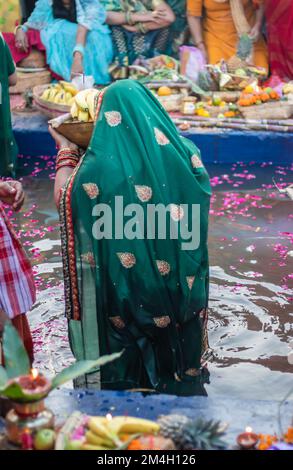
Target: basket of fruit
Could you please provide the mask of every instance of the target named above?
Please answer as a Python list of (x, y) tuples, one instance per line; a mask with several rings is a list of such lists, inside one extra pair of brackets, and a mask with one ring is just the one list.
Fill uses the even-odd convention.
[(87, 89), (79, 92), (74, 96), (73, 101), (68, 113), (51, 120), (49, 122), (56, 130), (70, 141), (84, 149), (88, 147), (92, 134), (94, 126), (95, 111), (99, 93), (98, 89)]
[(130, 416), (113, 416), (109, 413), (105, 416), (88, 416), (76, 411), (67, 420), (58, 433), (55, 444), (55, 450), (162, 450), (170, 450), (215, 449), (226, 448), (226, 444), (222, 440), (227, 426), (219, 422), (207, 421), (190, 419), (183, 415), (170, 415), (162, 416), (156, 421)]
[(183, 99), (188, 95), (187, 89), (180, 89), (172, 87), (166, 86), (160, 86), (157, 90), (153, 89), (152, 90), (153, 93), (162, 105), (167, 112), (179, 111), (181, 107)]
[(289, 119), (293, 114), (293, 104), (286, 100), (282, 100), (279, 94), (271, 88), (262, 88), (258, 86), (254, 87), (250, 85), (245, 88), (238, 101), (238, 105), (242, 115), (247, 119)]
[(74, 101), (74, 97), (78, 92), (77, 88), (69, 82), (61, 81), (57, 83), (49, 85), (38, 85), (33, 88), (33, 95), (35, 106), (44, 114), (50, 118), (54, 118), (62, 115), (62, 114), (70, 112), (70, 109)]

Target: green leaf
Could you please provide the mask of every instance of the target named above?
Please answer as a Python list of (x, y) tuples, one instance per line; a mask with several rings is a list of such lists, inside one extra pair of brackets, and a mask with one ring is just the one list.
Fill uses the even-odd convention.
[(7, 373), (4, 367), (0, 366), (0, 390), (6, 387), (8, 379)]
[(103, 356), (96, 360), (89, 360), (79, 361), (73, 364), (59, 373), (52, 381), (52, 389), (60, 386), (70, 380), (72, 380), (80, 376), (90, 372), (100, 367), (117, 359), (122, 355), (124, 351), (121, 352)]
[(5, 388), (0, 391), (0, 395), (8, 398), (13, 401), (20, 402), (32, 402), (37, 401), (43, 398), (47, 395), (43, 393), (38, 394), (34, 393), (35, 394), (24, 393), (23, 389), (21, 387), (17, 382), (11, 381), (10, 382)]
[(26, 375), (30, 373), (30, 361), (28, 355), (21, 339), (18, 334), (17, 330), (11, 325), (13, 324), (7, 322), (4, 327), (3, 340), (3, 352), (5, 360), (5, 367), (7, 374), (8, 378), (12, 378), (17, 377), (21, 375)]

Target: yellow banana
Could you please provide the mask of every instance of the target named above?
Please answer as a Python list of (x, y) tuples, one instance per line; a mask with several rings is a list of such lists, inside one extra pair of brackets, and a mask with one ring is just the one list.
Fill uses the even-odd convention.
[(65, 93), (61, 91), (57, 91), (57, 93), (54, 97), (54, 103), (59, 104), (64, 104)]
[(105, 446), (110, 448), (114, 448), (115, 446), (114, 442), (111, 440), (105, 437), (102, 437), (97, 435), (93, 432), (91, 431), (87, 431), (86, 434), (86, 440), (88, 444), (101, 446)]
[(95, 111), (96, 105), (95, 107), (97, 97), (98, 95), (98, 91), (96, 90), (92, 90), (91, 92), (87, 94), (86, 99), (88, 106), (89, 113), (91, 120), (93, 120), (94, 122), (95, 116)]
[(77, 119), (78, 117), (78, 108), (76, 103), (74, 99), (74, 101), (73, 104), (72, 104), (70, 112), (73, 119)]
[(104, 423), (101, 419), (94, 417), (93, 417), (89, 419), (88, 426), (90, 430), (91, 431), (98, 436), (102, 438), (104, 438), (104, 437), (109, 439), (112, 440), (111, 435), (108, 429)]
[(133, 434), (137, 434), (141, 433), (146, 434), (155, 434), (159, 432), (160, 426), (156, 422), (144, 419), (132, 417), (122, 416), (120, 417), (115, 417), (110, 421), (109, 421), (107, 425), (108, 429), (112, 431), (117, 434), (120, 433)]
[(50, 87), (45, 90), (43, 92), (41, 96), (41, 99), (45, 100), (49, 100), (48, 99), (50, 96), (51, 89)]
[(48, 101), (53, 102), (55, 102), (55, 96), (59, 93), (57, 92), (59, 91), (54, 88), (52, 88), (50, 92), (50, 94), (48, 100)]
[(79, 92), (78, 92), (75, 97), (76, 102), (79, 108), (83, 111), (88, 111), (88, 105), (86, 101), (86, 97), (89, 92), (89, 90), (83, 90)]
[(108, 427), (108, 420), (104, 418), (100, 417), (92, 417), (89, 419), (88, 426), (90, 430), (90, 431), (107, 442), (113, 443), (117, 446), (121, 444), (121, 443), (116, 433), (112, 432)]
[(84, 111), (80, 110), (78, 112), (78, 121), (83, 122), (88, 122), (89, 120), (89, 115), (88, 111)]
[(63, 87), (65, 91), (70, 93), (73, 96), (75, 96), (78, 92), (77, 88), (69, 82), (64, 81), (60, 81), (60, 83)]
[(62, 91), (62, 85), (61, 87), (60, 83), (55, 83), (57, 84), (53, 84), (52, 87), (56, 89), (58, 91)]
[(72, 96), (71, 93), (67, 92), (65, 92), (65, 100), (66, 104), (69, 104), (69, 101), (72, 100)]
[(68, 100), (67, 104), (68, 106), (72, 106), (75, 102), (75, 101), (74, 97), (72, 97)]

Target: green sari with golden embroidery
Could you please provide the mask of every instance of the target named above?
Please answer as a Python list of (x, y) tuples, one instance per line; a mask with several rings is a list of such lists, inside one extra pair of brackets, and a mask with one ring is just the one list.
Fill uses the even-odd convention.
[[(208, 347), (206, 330), (209, 277), (207, 241), (210, 190), (209, 177), (202, 163), (198, 150), (192, 142), (180, 136), (170, 118), (151, 92), (135, 81), (123, 80), (108, 87), (100, 94), (95, 127), (89, 147), (65, 187), (60, 206), (65, 285), (66, 311), (68, 319), (71, 348), (76, 359), (95, 359), (100, 355), (125, 350), (121, 358), (97, 372), (87, 375), (78, 385), (108, 389), (148, 389), (181, 395), (191, 395), (202, 391), (201, 357)], [(198, 205), (197, 235), (200, 240), (197, 247), (191, 250), (182, 250), (181, 230), (177, 238), (167, 230), (165, 235), (159, 237), (157, 231), (153, 230), (153, 237), (148, 236), (150, 217), (147, 209), (150, 204), (162, 204), (167, 208), (167, 226), (178, 227), (193, 205)], [(123, 207), (141, 207), (145, 224), (140, 219), (133, 224), (133, 238), (121, 231), (117, 221), (122, 215), (121, 208), (117, 207), (117, 197), (123, 197)], [(102, 219), (96, 207), (104, 208), (104, 214), (111, 208), (111, 215), (99, 226), (107, 235), (98, 239), (96, 228)], [(130, 212), (125, 217), (124, 226), (134, 215)]]

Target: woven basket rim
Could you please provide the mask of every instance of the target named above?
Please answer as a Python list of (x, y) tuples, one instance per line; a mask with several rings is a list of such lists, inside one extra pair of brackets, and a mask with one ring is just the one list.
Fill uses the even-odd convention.
[(65, 113), (70, 111), (70, 107), (71, 106), (54, 103), (52, 103), (42, 99), (41, 96), (44, 90), (48, 88), (48, 84), (43, 84), (45, 85), (37, 85), (33, 87), (33, 97), (36, 103), (40, 105), (41, 107), (50, 111), (56, 111), (59, 113)]

